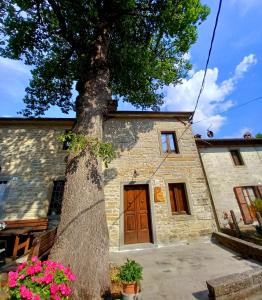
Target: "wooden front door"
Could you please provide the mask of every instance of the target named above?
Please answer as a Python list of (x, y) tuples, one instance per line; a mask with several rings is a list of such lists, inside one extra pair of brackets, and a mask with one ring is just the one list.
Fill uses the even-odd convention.
[(128, 244), (145, 243), (152, 242), (151, 221), (150, 216), (149, 193), (148, 189), (148, 185), (129, 185), (124, 187), (124, 244)]

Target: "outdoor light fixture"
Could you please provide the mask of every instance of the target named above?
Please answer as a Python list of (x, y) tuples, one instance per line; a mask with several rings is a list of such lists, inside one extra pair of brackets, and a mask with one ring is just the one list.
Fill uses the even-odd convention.
[(209, 138), (213, 138), (214, 134), (213, 131), (209, 130), (207, 130), (207, 135)]
[(137, 173), (136, 168), (133, 173), (133, 177), (137, 177), (138, 175), (138, 171)]

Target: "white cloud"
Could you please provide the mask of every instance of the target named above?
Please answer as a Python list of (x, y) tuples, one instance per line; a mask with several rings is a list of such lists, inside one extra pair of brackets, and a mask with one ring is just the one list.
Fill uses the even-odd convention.
[(242, 128), (238, 131), (232, 135), (228, 136), (224, 136), (223, 138), (243, 138), (244, 134), (248, 132), (249, 132), (253, 135), (254, 130), (248, 127), (243, 127), (245, 128)]
[(260, 8), (258, 7), (262, 7), (262, 1), (260, 0), (229, 0), (229, 3), (234, 6), (239, 10), (241, 15), (243, 16), (247, 14), (250, 10)]
[[(25, 65), (22, 61), (14, 60), (9, 59), (0, 57), (0, 70), (1, 68), (0, 77), (0, 83), (1, 97), (0, 101), (7, 101), (12, 102), (17, 104), (21, 102), (24, 96), (25, 92), (25, 88), (28, 84), (29, 80), (31, 76), (29, 67)], [(0, 108), (0, 114), (1, 112), (1, 106)]]
[[(196, 131), (201, 132), (205, 131), (208, 127), (217, 132), (225, 122), (227, 118), (220, 114), (220, 113), (227, 110), (234, 105), (234, 101), (228, 98), (235, 88), (238, 82), (248, 70), (251, 66), (256, 64), (257, 60), (254, 54), (249, 55), (244, 57), (242, 61), (236, 66), (233, 76), (220, 83), (218, 82), (219, 76), (219, 72), (218, 68), (208, 69), (206, 76), (205, 87), (203, 91), (194, 117), (194, 121), (208, 119), (195, 125), (194, 126)], [(194, 108), (204, 74), (204, 70), (200, 70), (191, 75), (189, 79), (182, 80), (182, 84), (174, 86), (170, 85), (167, 89), (167, 94), (165, 98), (165, 102), (164, 109), (171, 111), (192, 111)]]
[(10, 69), (8, 70), (20, 73), (23, 73), (29, 75), (30, 75), (30, 68), (23, 63), (22, 61), (9, 59), (7, 58), (0, 57), (0, 64), (1, 68)]
[(244, 58), (236, 68), (235, 72), (235, 76), (238, 78), (241, 78), (245, 72), (249, 69), (250, 66), (256, 64), (257, 62), (257, 60), (254, 54), (250, 54), (250, 55), (244, 57)]

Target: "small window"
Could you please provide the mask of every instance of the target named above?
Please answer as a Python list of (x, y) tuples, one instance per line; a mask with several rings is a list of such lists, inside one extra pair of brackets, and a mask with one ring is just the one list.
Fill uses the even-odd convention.
[[(71, 142), (69, 138), (65, 139), (65, 141), (63, 143), (63, 148), (61, 149), (65, 150), (69, 150), (68, 149), (70, 145), (70, 141)], [(65, 134), (69, 133), (69, 130), (67, 130), (66, 129)]]
[(183, 183), (171, 183), (173, 184), (169, 184), (169, 191), (170, 199), (172, 214), (189, 214), (188, 204), (186, 194), (185, 188), (185, 184)]
[(0, 201), (3, 201), (4, 199), (4, 197), (8, 181), (0, 181)]
[(257, 198), (259, 198), (259, 194), (258, 196), (255, 190), (255, 187), (249, 186), (251, 187), (243, 187), (242, 190), (244, 197), (248, 205), (251, 205), (253, 201)]
[(239, 151), (240, 150), (230, 150), (231, 155), (235, 165), (237, 166), (242, 165), (244, 165), (244, 163), (241, 155)]
[(61, 209), (63, 197), (65, 181), (63, 180), (57, 180), (59, 181), (54, 181), (54, 183), (51, 200), (48, 214), (50, 215), (54, 214), (59, 215), (61, 214)]
[(174, 132), (161, 132), (161, 136), (162, 150), (164, 153), (178, 153), (178, 149), (176, 141), (176, 137)]

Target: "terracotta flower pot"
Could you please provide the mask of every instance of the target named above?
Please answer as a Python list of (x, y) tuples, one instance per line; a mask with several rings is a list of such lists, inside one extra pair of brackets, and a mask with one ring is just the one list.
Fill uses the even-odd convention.
[(136, 294), (138, 292), (138, 288), (137, 283), (123, 283), (123, 292), (126, 294)]

